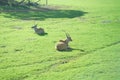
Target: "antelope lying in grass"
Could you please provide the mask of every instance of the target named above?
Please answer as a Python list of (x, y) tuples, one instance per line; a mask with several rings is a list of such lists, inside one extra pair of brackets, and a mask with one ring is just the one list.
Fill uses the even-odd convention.
[(71, 40), (72, 42), (72, 40), (69, 34), (67, 32), (66, 35), (66, 39), (64, 40), (59, 40), (59, 41), (56, 45), (56, 47), (55, 45), (56, 50), (61, 51), (65, 51), (70, 49), (70, 48), (68, 44)]
[(31, 27), (34, 29), (35, 33), (39, 34), (40, 35), (44, 35), (45, 33), (44, 29), (42, 28), (37, 28), (37, 24)]

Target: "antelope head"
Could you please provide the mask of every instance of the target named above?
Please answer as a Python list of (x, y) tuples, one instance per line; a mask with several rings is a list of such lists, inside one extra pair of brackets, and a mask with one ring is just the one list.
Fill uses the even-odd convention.
[(36, 28), (37, 26), (37, 24), (35, 24), (35, 25), (30, 28)]

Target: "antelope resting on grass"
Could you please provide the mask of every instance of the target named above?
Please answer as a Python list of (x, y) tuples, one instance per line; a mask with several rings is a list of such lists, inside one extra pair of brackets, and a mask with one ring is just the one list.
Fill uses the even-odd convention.
[(35, 33), (39, 34), (40, 35), (44, 35), (45, 33), (44, 29), (42, 28), (37, 28), (37, 24), (31, 27), (34, 29)]
[(59, 41), (56, 45), (56, 47), (55, 45), (56, 50), (61, 51), (65, 51), (70, 49), (70, 48), (68, 44), (71, 40), (72, 42), (72, 40), (69, 34), (67, 32), (66, 35), (66, 39), (64, 40), (59, 40)]

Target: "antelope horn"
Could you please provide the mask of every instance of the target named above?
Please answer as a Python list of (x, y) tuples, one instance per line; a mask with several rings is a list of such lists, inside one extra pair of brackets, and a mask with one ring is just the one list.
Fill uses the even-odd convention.
[(71, 36), (67, 33), (66, 32), (66, 37), (70, 37)]
[(67, 31), (63, 30), (64, 31), (66, 35), (66, 37), (70, 37), (71, 36), (67, 33), (66, 32)]
[(70, 37), (69, 33), (66, 33), (66, 36), (69, 37)]
[(70, 34), (68, 33), (67, 34), (70, 38)]

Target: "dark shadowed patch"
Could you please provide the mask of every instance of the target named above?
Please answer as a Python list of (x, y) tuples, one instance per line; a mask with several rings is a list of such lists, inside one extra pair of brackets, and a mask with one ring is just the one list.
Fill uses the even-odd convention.
[(37, 35), (42, 36), (48, 35), (48, 33), (40, 34), (36, 33)]
[(0, 48), (5, 48), (6, 46), (5, 45), (1, 45)]
[[(12, 18), (26, 20), (44, 20), (48, 18), (73, 18), (83, 16), (89, 12), (86, 12), (78, 10), (61, 10), (55, 9), (45, 8), (41, 8), (41, 10), (37, 9), (33, 10), (13, 10), (6, 12), (8, 11), (2, 11), (3, 13), (8, 14), (10, 15), (4, 15), (4, 17), (8, 18)], [(27, 15), (26, 13), (27, 11)]]
[(22, 49), (14, 49), (15, 53), (16, 52), (22, 51)]

